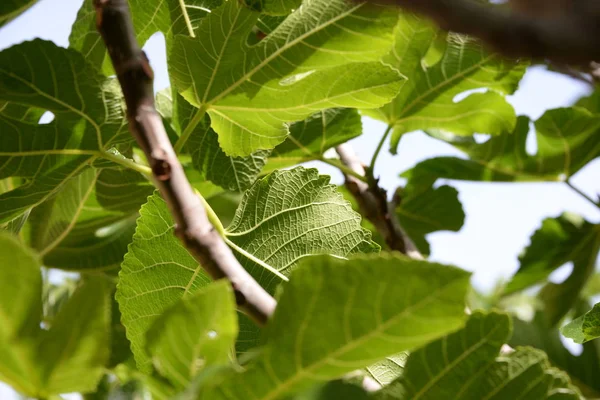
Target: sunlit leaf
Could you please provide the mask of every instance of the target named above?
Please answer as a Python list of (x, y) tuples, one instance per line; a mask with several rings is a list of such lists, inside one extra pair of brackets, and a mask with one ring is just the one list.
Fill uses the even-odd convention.
[(266, 329), (266, 344), (260, 355), (247, 366), (244, 372), (233, 376), (205, 394), (206, 398), (214, 399), (243, 398), (246, 393), (252, 392), (255, 399), (276, 399), (307, 385), (338, 377), (350, 371), (368, 366), (388, 355), (420, 346), (460, 327), (463, 322), (464, 301), (469, 278), (468, 272), (451, 267), (391, 255), (387, 256), (364, 256), (347, 261), (325, 256), (308, 260), (300, 265), (284, 288), (276, 310)]
[(274, 149), (269, 158), (265, 170), (269, 171), (288, 167), (305, 162), (322, 158), (327, 150), (356, 137), (362, 133), (362, 124), (360, 116), (355, 109), (328, 109), (313, 115), (303, 121), (297, 122), (290, 125), (290, 136), (281, 144)]
[(366, 369), (370, 376), (378, 383), (382, 386), (388, 385), (403, 374), (404, 368), (408, 357), (408, 353), (404, 352), (396, 355), (389, 356), (384, 359), (379, 361), (368, 367)]
[(306, 2), (267, 36), (254, 46), (249, 47), (245, 41), (261, 15), (233, 1), (227, 1), (199, 23), (197, 38), (177, 37), (172, 55), (173, 59), (172, 77), (176, 87), (189, 102), (209, 112), (213, 129), (218, 133), (220, 145), (227, 154), (234, 156), (246, 156), (259, 149), (269, 149), (284, 141), (288, 133), (287, 122), (301, 120), (322, 109), (337, 107), (378, 107), (392, 99), (404, 80), (393, 70), (377, 61), (391, 47), (391, 30), (397, 19), (397, 12), (386, 8), (349, 3), (343, 0), (311, 0)]
[(237, 321), (235, 300), (231, 284), (226, 281), (219, 281), (204, 288), (193, 295), (185, 297), (156, 320), (147, 334), (148, 346), (155, 368), (179, 390), (185, 389), (196, 375), (206, 367), (227, 363), (231, 349), (234, 345), (237, 334)]
[(270, 15), (286, 15), (300, 6), (303, 0), (243, 0), (248, 6), (257, 11)]
[[(573, 381), (587, 398), (596, 398), (600, 396), (600, 383), (597, 378), (600, 373), (600, 344), (597, 340), (583, 344), (581, 354), (575, 356), (566, 348), (561, 340), (559, 330), (555, 327), (550, 327), (542, 310), (538, 311), (531, 322), (527, 322), (514, 317), (514, 335), (508, 343), (512, 346), (531, 346), (544, 351), (552, 364), (568, 373)], [(586, 303), (584, 310), (583, 305), (579, 307), (583, 312), (590, 309)]]
[(561, 181), (573, 175), (591, 161), (600, 155), (600, 137), (597, 133), (600, 129), (600, 117), (580, 108), (562, 108), (548, 111), (534, 123), (537, 143), (537, 154), (529, 155), (526, 150), (526, 144), (530, 120), (526, 117), (519, 117), (515, 132), (506, 132), (481, 144), (472, 143), (460, 143), (458, 147), (467, 153), (469, 159), (453, 157), (440, 157), (426, 160), (402, 175), (416, 183), (441, 178), (476, 181), (510, 182), (515, 181)]
[(289, 171), (276, 171), (259, 181), (245, 193), (232, 222), (226, 229), (226, 237), (232, 244), (253, 256), (252, 258), (240, 253), (241, 262), (262, 285), (273, 290), (274, 285), (280, 281), (277, 275), (268, 273), (260, 263), (266, 263), (281, 274), (287, 275), (299, 260), (311, 255), (327, 253), (342, 257), (359, 252), (365, 253), (378, 251), (378, 246), (370, 241), (370, 233), (360, 226), (360, 217), (329, 182), (329, 177), (319, 175), (317, 170), (299, 167)]
[(110, 294), (108, 281), (103, 278), (88, 278), (83, 285), (79, 287), (60, 311), (53, 321), (51, 329), (43, 334), (35, 360), (40, 369), (41, 385), (40, 392), (51, 394), (74, 392), (86, 392), (94, 390), (98, 382), (104, 374), (109, 355)]
[(511, 354), (499, 355), (500, 349), (512, 333), (509, 315), (494, 312), (487, 314), (476, 312), (471, 316), (462, 330), (447, 336), (411, 353), (407, 361), (402, 376), (375, 396), (378, 399), (396, 399), (400, 400), (437, 399), (448, 398), (465, 400), (476, 399), (507, 399), (511, 398), (550, 399), (557, 391), (571, 400), (579, 400), (578, 391), (570, 383), (566, 374), (551, 367), (544, 353), (530, 348), (520, 348)]
[(60, 48), (50, 42), (35, 40), (14, 46), (0, 53), (0, 99), (54, 112), (55, 118), (50, 124), (38, 125), (0, 115), (0, 129), (3, 133), (0, 138), (0, 179), (11, 176), (26, 178), (28, 182), (13, 190), (0, 195), (0, 222), (12, 219), (56, 194), (66, 182), (84, 171), (92, 161), (100, 156), (100, 152), (120, 142), (130, 140), (124, 125), (120, 95), (116, 90), (114, 80), (106, 80), (100, 76), (92, 65), (86, 63), (81, 55), (73, 51)]
[(30, 232), (30, 245), (39, 252), (42, 257), (59, 245), (64, 238), (68, 235), (75, 225), (77, 220), (82, 212), (86, 202), (92, 193), (97, 179), (97, 172), (90, 168), (85, 170), (84, 172), (65, 183), (61, 191), (53, 197), (34, 209), (30, 218), (31, 223)]
[(598, 303), (588, 312), (582, 316), (577, 318), (562, 328), (561, 332), (567, 337), (573, 339), (574, 342), (579, 343), (583, 343), (600, 337), (600, 303)]
[[(437, 30), (421, 19), (408, 14), (403, 14), (395, 31), (395, 45), (392, 53), (383, 60), (398, 69), (408, 80), (392, 103), (376, 110), (366, 110), (368, 115), (381, 120), (394, 127), (390, 150), (395, 153), (402, 134), (417, 130), (440, 129), (461, 135), (470, 135), (474, 133), (500, 134), (505, 131), (511, 131), (515, 124), (515, 114), (513, 108), (504, 100), (504, 95), (514, 92), (525, 70), (526, 64), (510, 61), (485, 50), (480, 43), (470, 38), (453, 34), (448, 35), (444, 54), (439, 62), (428, 67), (423, 61), (427, 55), (437, 35)], [(478, 89), (486, 93), (473, 93), (458, 101), (456, 96)]]
[[(195, 169), (199, 172), (202, 179), (208, 180), (228, 190), (241, 192), (253, 184), (263, 167), (269, 154), (268, 150), (259, 150), (246, 157), (234, 157), (226, 155), (221, 148), (218, 141), (218, 136), (211, 127), (209, 115), (205, 115), (190, 134), (186, 147), (187, 152), (192, 156), (192, 163)], [(175, 109), (171, 119), (180, 136), (185, 135), (185, 128), (189, 126), (197, 110), (178, 94), (176, 100)]]
[(573, 214), (564, 214), (558, 218), (547, 219), (543, 222), (542, 226), (532, 237), (531, 243), (520, 258), (520, 267), (505, 289), (506, 295), (545, 281), (552, 272), (568, 262), (573, 262), (573, 270), (568, 278), (560, 284), (548, 283), (542, 290), (540, 295), (546, 306), (546, 315), (551, 325), (555, 324), (570, 310), (577, 300), (580, 292), (584, 287), (588, 279), (594, 272), (597, 257), (600, 250), (600, 229), (598, 225), (592, 224)]
[(90, 279), (80, 286), (53, 319), (49, 331), (40, 328), (42, 313), (42, 287), (40, 261), (12, 236), (2, 233), (0, 237), (0, 312), (4, 320), (0, 328), (0, 380), (8, 383), (21, 393), (35, 398), (44, 398), (54, 394), (79, 391), (84, 392), (93, 390), (104, 372), (104, 367), (108, 359), (108, 327), (110, 318), (108, 282), (101, 278)]
[[(356, 253), (378, 251), (378, 246), (370, 241), (370, 233), (360, 227), (360, 217), (329, 182), (329, 177), (319, 176), (317, 170), (297, 168), (289, 171), (278, 171), (258, 181), (245, 193), (233, 219), (225, 233), (225, 239), (233, 248), (240, 261), (263, 287), (271, 292), (301, 259), (321, 254), (330, 254), (343, 257)], [(174, 235), (172, 218), (163, 200), (155, 194), (142, 208), (133, 242), (123, 263), (117, 296), (127, 330), (138, 365), (144, 372), (148, 370), (150, 361), (145, 348), (145, 333), (158, 315), (186, 294), (194, 293), (210, 281), (207, 275)], [(257, 332), (253, 330), (245, 333), (245, 340), (255, 341)]]

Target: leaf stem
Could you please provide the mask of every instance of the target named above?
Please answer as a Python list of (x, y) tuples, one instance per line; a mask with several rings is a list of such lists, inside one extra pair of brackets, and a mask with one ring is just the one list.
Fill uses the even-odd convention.
[(360, 174), (343, 164), (339, 160), (333, 159), (329, 159), (322, 157), (317, 160), (337, 168), (343, 173), (348, 176), (352, 176), (363, 182), (367, 182), (367, 178)]
[(286, 276), (281, 273), (276, 269), (263, 261), (257, 258), (232, 242), (229, 238), (225, 237), (224, 240), (230, 247), (241, 254), (274, 274), (286, 282), (290, 280)]
[(152, 170), (148, 167), (134, 162), (124, 157), (120, 157), (110, 152), (106, 151), (101, 151), (101, 157), (114, 162), (120, 165), (130, 169), (134, 170), (147, 177), (152, 177)]
[(195, 190), (196, 194), (200, 197), (205, 209), (209, 220), (213, 226), (217, 231), (221, 237), (225, 238), (225, 229), (221, 221), (210, 205), (202, 195), (196, 188)]
[(186, 143), (187, 142), (197, 126), (202, 120), (207, 110), (203, 104), (194, 115), (192, 119), (188, 125), (187, 125), (182, 134), (174, 145), (174, 149), (176, 153), (180, 153)]
[(196, 37), (192, 26), (190, 18), (187, 12), (186, 6), (184, 0), (179, 0), (179, 4), (186, 24), (190, 37), (194, 38)]
[(370, 165), (369, 170), (373, 173), (376, 162), (384, 143), (387, 139), (393, 128), (393, 125), (388, 125), (388, 126), (373, 155)]
[(598, 208), (600, 208), (600, 203), (593, 200), (592, 198), (576, 187), (568, 180), (566, 180), (565, 183), (567, 186)]

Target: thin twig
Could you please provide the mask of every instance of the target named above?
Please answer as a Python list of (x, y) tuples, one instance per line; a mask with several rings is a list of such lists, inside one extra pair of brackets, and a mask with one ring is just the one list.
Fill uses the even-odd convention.
[[(560, 63), (575, 65), (587, 65), (596, 60), (600, 60), (600, 4), (596, 1), (570, 1), (571, 7), (565, 12), (557, 12), (547, 18), (516, 12), (511, 12), (504, 7), (471, 0), (368, 0), (374, 3), (394, 4), (407, 10), (421, 14), (434, 20), (443, 29), (476, 37), (487, 43), (503, 54), (512, 57), (525, 57), (540, 60), (549, 60)], [(549, 1), (548, 7), (553, 6)]]
[(121, 157), (108, 151), (102, 151), (100, 156), (126, 168), (134, 170), (138, 172), (143, 175), (148, 177), (152, 175), (152, 170), (148, 167), (137, 163), (122, 156)]
[(334, 159), (329, 159), (324, 157), (320, 157), (319, 161), (334, 167), (338, 169), (345, 175), (349, 175), (363, 182), (367, 183), (367, 178), (365, 175), (355, 171), (342, 163), (340, 160)]
[(565, 184), (574, 191), (584, 198), (598, 208), (600, 208), (600, 202), (595, 201), (589, 196), (578, 188), (574, 186), (569, 180), (565, 181)]
[(161, 119), (154, 106), (153, 80), (153, 72), (145, 55), (141, 50), (137, 42), (128, 6), (127, 0), (95, 0), (97, 28), (104, 40), (123, 91), (126, 103), (130, 130), (145, 154), (151, 167), (155, 183), (169, 207), (176, 224), (175, 233), (203, 268), (215, 279), (227, 278), (233, 286), (239, 308), (260, 324), (264, 324), (272, 314), (276, 305), (275, 301), (250, 275), (241, 265), (223, 239), (211, 224), (201, 200), (190, 184), (168, 138)]
[(393, 125), (388, 125), (383, 136), (382, 137), (373, 155), (369, 168), (370, 172), (373, 173), (377, 159), (384, 144), (387, 139), (393, 128)]
[[(400, 226), (395, 215), (394, 208), (388, 201), (386, 191), (378, 186), (376, 181), (373, 180), (368, 183), (357, 179), (354, 176), (346, 174), (346, 186), (358, 203), (362, 215), (371, 222), (382, 236), (390, 249), (402, 252), (414, 258), (423, 258), (411, 239), (407, 236)], [(336, 150), (343, 164), (358, 174), (364, 176), (365, 172), (365, 168), (349, 144), (345, 143), (336, 147)]]

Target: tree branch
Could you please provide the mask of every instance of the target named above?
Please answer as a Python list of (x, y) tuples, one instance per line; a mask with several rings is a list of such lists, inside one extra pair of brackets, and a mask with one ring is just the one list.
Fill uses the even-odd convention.
[(147, 58), (138, 45), (129, 11), (127, 0), (95, 0), (97, 27), (103, 38), (111, 58), (125, 97), (130, 130), (148, 159), (156, 184), (169, 207), (176, 223), (175, 233), (208, 274), (215, 279), (227, 278), (234, 288), (238, 307), (260, 324), (264, 324), (274, 311), (276, 302), (250, 275), (241, 265), (223, 239), (210, 223), (200, 198), (195, 193), (189, 182), (168, 138), (161, 119), (155, 109), (153, 87), (153, 73)]
[[(458, 33), (467, 34), (481, 39), (503, 54), (512, 57), (524, 57), (574, 65), (589, 65), (592, 61), (600, 60), (600, 3), (592, 0), (569, 1), (570, 7), (565, 10), (558, 11), (547, 17), (540, 17), (518, 12), (510, 12), (505, 8), (470, 0), (368, 0), (374, 3), (385, 4), (394, 4), (412, 12), (418, 13), (433, 19), (441, 28)], [(551, 8), (555, 2), (548, 1), (542, 7)], [(539, 15), (545, 14), (543, 10), (538, 10)]]
[[(403, 253), (413, 258), (422, 259), (422, 256), (412, 241), (401, 228), (394, 212), (394, 208), (392, 204), (388, 202), (386, 191), (378, 186), (378, 182), (373, 179), (368, 183), (358, 179), (351, 175), (345, 174), (346, 183), (345, 184), (347, 188), (358, 203), (362, 215), (375, 225), (376, 229), (383, 237), (389, 248)], [(356, 173), (365, 176), (365, 168), (349, 144), (345, 143), (336, 147), (336, 151), (340, 157), (341, 162)]]

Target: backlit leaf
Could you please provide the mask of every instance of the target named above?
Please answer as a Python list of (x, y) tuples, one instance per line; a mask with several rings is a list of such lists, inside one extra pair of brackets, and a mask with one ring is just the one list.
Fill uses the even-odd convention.
[(427, 234), (439, 231), (452, 231), (456, 232), (460, 230), (464, 222), (465, 216), (462, 206), (458, 198), (458, 192), (453, 188), (449, 186), (443, 186), (436, 188), (430, 187), (422, 191), (412, 190), (407, 191), (403, 195), (400, 203), (396, 209), (396, 213), (402, 227), (417, 247), (422, 254), (430, 254), (430, 249), (429, 244), (425, 238)]
[(588, 312), (582, 316), (577, 318), (561, 329), (563, 335), (572, 339), (577, 343), (583, 343), (600, 337), (600, 303), (598, 303)]
[(80, 286), (53, 319), (49, 331), (40, 328), (42, 313), (42, 280), (39, 260), (12, 236), (2, 233), (0, 237), (0, 313), (4, 319), (0, 329), (0, 380), (8, 383), (24, 395), (37, 398), (44, 398), (55, 394), (80, 391), (84, 392), (93, 390), (104, 372), (104, 368), (109, 356), (108, 347), (109, 343), (108, 330), (110, 318), (108, 281), (101, 278), (90, 279)]
[(148, 346), (155, 368), (179, 390), (185, 389), (196, 375), (206, 367), (222, 364), (227, 364), (231, 348), (234, 346), (237, 333), (237, 321), (235, 300), (232, 288), (229, 282), (223, 280), (214, 283), (200, 290), (192, 296), (184, 297), (155, 321), (148, 333)]
[[(360, 217), (329, 182), (329, 177), (319, 176), (317, 170), (300, 168), (276, 172), (258, 181), (245, 193), (233, 219), (225, 233), (225, 239), (233, 249), (239, 260), (262, 286), (272, 293), (276, 287), (301, 259), (322, 254), (330, 254), (343, 257), (356, 253), (378, 251), (379, 247), (370, 240), (370, 233), (360, 226)], [(142, 370), (148, 370), (150, 361), (145, 348), (145, 333), (158, 315), (187, 293), (193, 293), (208, 284), (209, 279), (202, 269), (173, 234), (173, 222), (165, 203), (161, 198), (155, 195), (142, 208), (133, 242), (123, 263), (117, 296), (127, 330), (138, 365)], [(256, 340), (256, 331), (250, 331), (246, 340)]]
[[(438, 63), (428, 66), (423, 62), (437, 35), (437, 30), (421, 19), (408, 14), (403, 14), (395, 31), (395, 45), (392, 53), (383, 60), (398, 69), (408, 80), (392, 103), (375, 110), (365, 110), (368, 115), (386, 122), (394, 128), (391, 143), (391, 151), (395, 153), (402, 134), (416, 130), (439, 129), (461, 135), (470, 135), (474, 133), (499, 134), (507, 130), (511, 131), (515, 124), (515, 112), (502, 96), (514, 92), (525, 70), (526, 64), (503, 59), (499, 55), (487, 52), (478, 41), (454, 34), (448, 35), (444, 54)], [(486, 93), (474, 93), (461, 100), (456, 100), (456, 96), (474, 90), (484, 90)]]
[(577, 300), (580, 292), (594, 271), (598, 254), (600, 250), (600, 229), (598, 225), (591, 224), (580, 217), (572, 214), (564, 214), (558, 218), (545, 220), (540, 228), (532, 237), (531, 244), (520, 258), (521, 266), (504, 290), (506, 294), (512, 293), (547, 280), (548, 276), (555, 270), (568, 262), (573, 262), (573, 270), (568, 278), (560, 284), (548, 283), (542, 290), (540, 295), (546, 306), (546, 315), (551, 326), (555, 324), (570, 310)]
[(172, 77), (176, 87), (191, 104), (209, 112), (213, 129), (218, 133), (220, 145), (227, 154), (234, 156), (246, 156), (259, 149), (271, 149), (284, 140), (288, 134), (287, 122), (301, 120), (322, 109), (337, 107), (378, 107), (392, 99), (404, 81), (396, 72), (377, 61), (391, 46), (391, 29), (398, 17), (395, 11), (381, 7), (349, 3), (344, 0), (308, 0), (272, 32), (254, 46), (247, 46), (247, 37), (259, 19), (259, 14), (232, 0), (226, 2), (201, 21), (196, 38), (177, 37), (172, 55), (173, 59)]
[(529, 129), (529, 118), (520, 116), (514, 132), (506, 132), (481, 144), (471, 143), (461, 143), (458, 147), (466, 152), (470, 159), (451, 157), (440, 157), (426, 160), (402, 175), (415, 182), (427, 181), (442, 178), (475, 181), (511, 182), (516, 181), (561, 181), (573, 175), (591, 161), (600, 155), (599, 137), (600, 117), (580, 108), (551, 109), (535, 122), (535, 127), (538, 151), (535, 155), (529, 155), (526, 150), (526, 142)]
[(99, 157), (101, 153), (120, 142), (131, 140), (124, 125), (120, 95), (116, 89), (114, 80), (106, 80), (98, 75), (94, 67), (86, 63), (81, 55), (71, 50), (66, 50), (46, 41), (36, 40), (14, 46), (0, 53), (0, 99), (50, 111), (56, 116), (50, 124), (39, 125), (21, 121), (2, 114), (0, 120), (0, 179), (11, 176), (26, 178), (28, 182), (13, 190), (0, 195), (0, 222), (12, 219), (56, 194), (66, 182), (84, 171), (92, 161)]
[(315, 114), (303, 121), (297, 122), (290, 125), (290, 136), (281, 144), (274, 149), (269, 158), (265, 170), (269, 171), (288, 167), (305, 162), (319, 159), (324, 156), (325, 151), (358, 136), (362, 133), (362, 124), (360, 116), (355, 109), (337, 109), (325, 110)]
[(207, 392), (204, 396), (213, 400), (240, 398), (251, 392), (256, 400), (278, 399), (308, 385), (339, 377), (356, 369), (365, 367), (388, 355), (420, 346), (460, 327), (464, 318), (464, 303), (469, 277), (467, 272), (454, 268), (398, 256), (386, 255), (355, 258), (347, 261), (325, 256), (302, 262), (284, 288), (274, 315), (266, 328), (266, 344), (259, 356), (248, 365), (242, 373), (233, 376)]
[(452, 398), (461, 400), (480, 399), (549, 399), (557, 393), (561, 393), (565, 399), (579, 400), (578, 391), (571, 384), (565, 373), (551, 367), (544, 353), (530, 348), (519, 348), (514, 352), (504, 355), (499, 355), (500, 349), (509, 337), (511, 332), (510, 318), (506, 315), (494, 312), (487, 314), (476, 312), (471, 316), (462, 330), (447, 336), (411, 353), (406, 363), (403, 376), (374, 396), (378, 399), (404, 399), (408, 400)]

